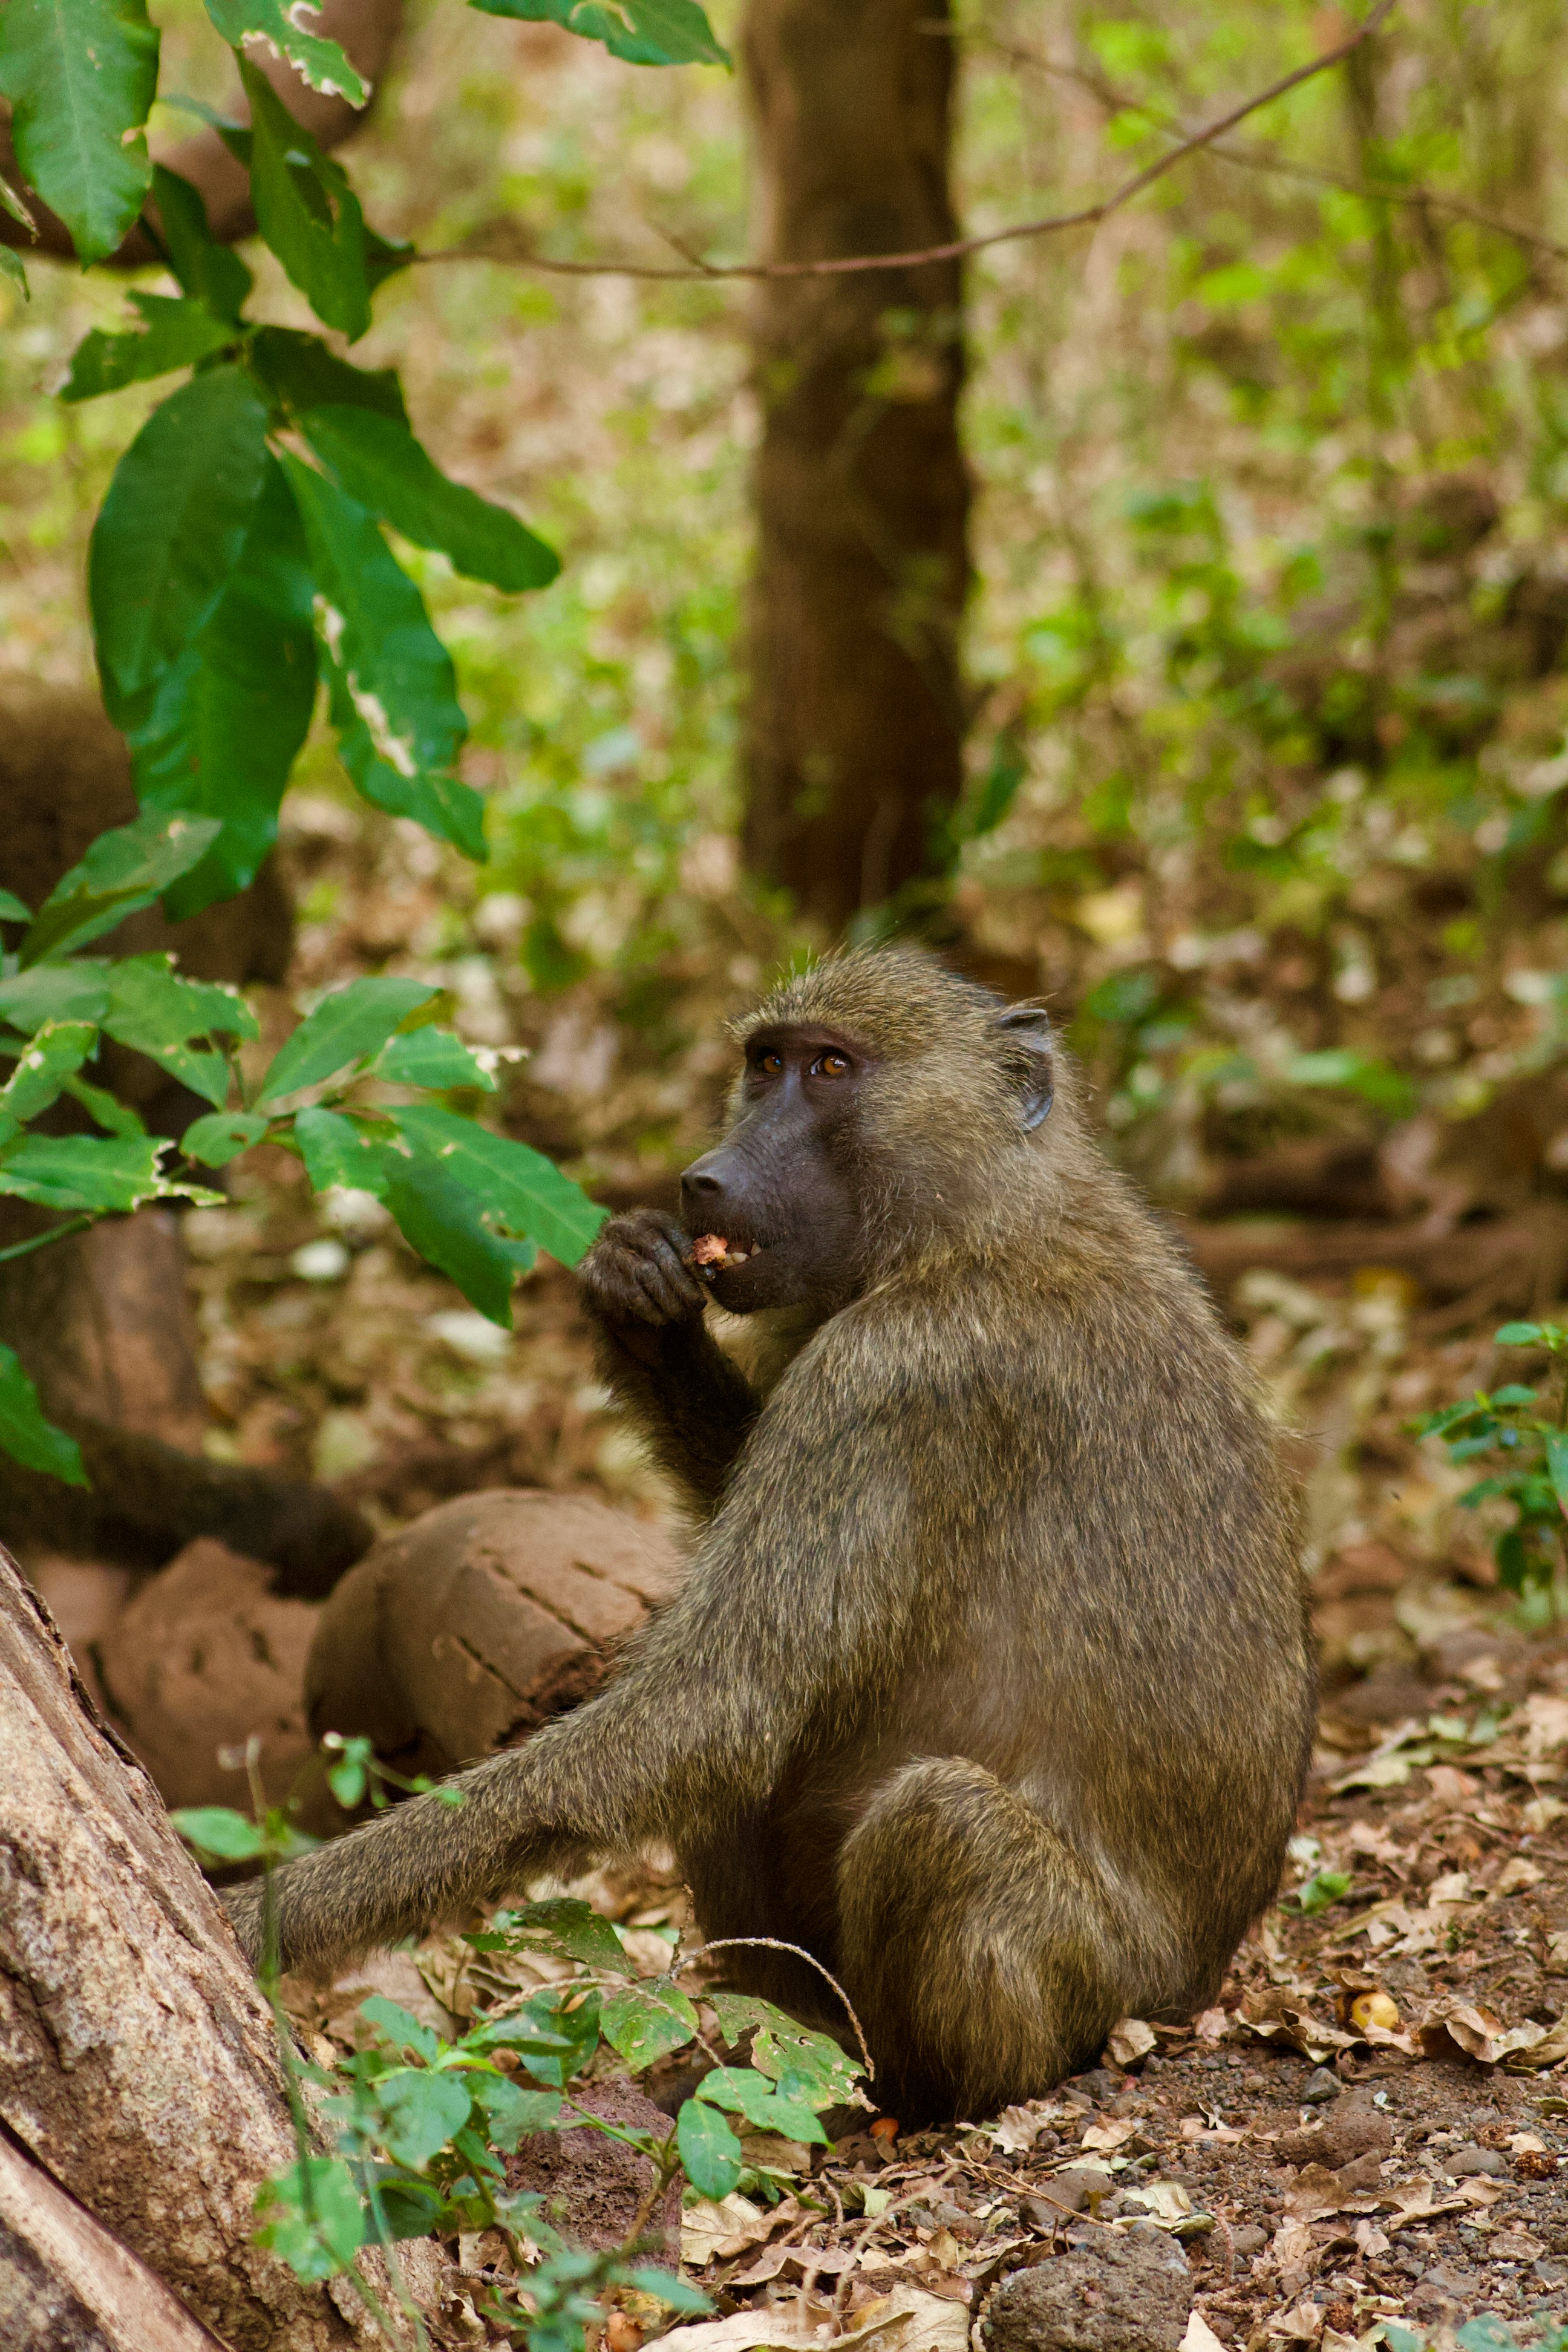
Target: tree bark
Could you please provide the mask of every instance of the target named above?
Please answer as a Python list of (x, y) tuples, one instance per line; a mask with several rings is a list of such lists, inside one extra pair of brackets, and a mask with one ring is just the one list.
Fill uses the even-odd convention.
[(95, 2221), (162, 2279), (199, 2322), (240, 2352), (327, 2352), (378, 2340), (346, 2284), (309, 2284), (251, 2242), (257, 2186), (295, 2157), (271, 2020), (214, 1897), (179, 1843), (150, 1780), (100, 1726), (47, 1612), (0, 1552), (0, 2123), (12, 2137), (0, 2178), (0, 2233), (35, 2296), (51, 2291), (60, 2310), (82, 2297), (64, 2237), (80, 2244)]
[[(956, 425), (963, 366), (961, 267), (945, 261), (899, 270), (762, 282), (755, 321), (757, 379), (765, 420), (755, 477), (759, 549), (752, 594), (750, 698), (744, 740), (747, 852), (754, 871), (790, 888), (806, 911), (835, 929), (931, 867), (935, 824), (960, 792), (964, 710), (957, 641), (968, 576), (968, 482)], [(947, 184), (954, 48), (944, 30), (947, 0), (752, 0), (742, 46), (755, 121), (759, 257), (774, 262), (923, 248), (956, 234)]]

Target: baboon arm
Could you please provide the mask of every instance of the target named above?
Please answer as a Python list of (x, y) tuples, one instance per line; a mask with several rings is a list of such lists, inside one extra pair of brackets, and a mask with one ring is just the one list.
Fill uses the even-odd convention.
[[(247, 171), (233, 158), (216, 131), (207, 131), (185, 142), (160, 160), (195, 186), (205, 201), (211, 233), (222, 243), (235, 242), (255, 232)], [(402, 24), (403, 0), (325, 0), (310, 30), (338, 42), (366, 80), (378, 85), (387, 67)], [(257, 44), (247, 55), (274, 88), (289, 110), (328, 151), (343, 142), (368, 120), (371, 107), (356, 110), (340, 97), (312, 90), (287, 61)], [(26, 227), (0, 211), (0, 241), (32, 256), (73, 259), (75, 247), (66, 226), (28, 188), (27, 200), (40, 232), (36, 243)], [(148, 268), (161, 257), (139, 226), (110, 258), (109, 266), (130, 269)], [(15, 185), (20, 179), (12, 147), (8, 113), (0, 113), (0, 173)], [(234, 103), (237, 117), (245, 114), (244, 100), (237, 92)]]
[[(319, 1972), (511, 1890), (545, 1870), (569, 1872), (588, 1857), (631, 1851), (656, 1836), (682, 1846), (763, 1797), (815, 1719), (838, 1715), (881, 1676), (910, 1636), (920, 1556), (908, 1480), (889, 1416), (865, 1412), (836, 1423), (818, 1393), (797, 1417), (795, 1400), (778, 1394), (764, 1410), (764, 1427), (699, 1546), (686, 1586), (644, 1633), (619, 1678), (596, 1698), (450, 1783), (465, 1801), (454, 1810), (434, 1793), (417, 1798), (283, 1869), (275, 1881), (279, 1955), (284, 1968)], [(226, 1898), (237, 1928), (255, 1958), (261, 1946), (261, 1890), (253, 1885)], [(825, 1459), (836, 1465), (832, 1479), (795, 1477)]]
[(700, 1319), (656, 1328), (600, 1325), (596, 1350), (601, 1375), (663, 1469), (706, 1518), (717, 1508), (739, 1454), (756, 1422), (762, 1402), (740, 1369), (712, 1338)]

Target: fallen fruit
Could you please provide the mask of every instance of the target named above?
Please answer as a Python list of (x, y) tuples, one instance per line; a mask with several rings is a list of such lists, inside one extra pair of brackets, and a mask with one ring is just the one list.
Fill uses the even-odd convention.
[(1350, 2018), (1352, 2024), (1362, 2030), (1373, 2027), (1389, 2032), (1398, 2032), (1402, 2022), (1400, 2011), (1390, 1995), (1380, 1990), (1360, 1994), (1351, 2004)]
[(900, 2128), (898, 2118), (884, 2116), (877, 2118), (869, 2127), (870, 2136), (889, 2147), (899, 2136)]

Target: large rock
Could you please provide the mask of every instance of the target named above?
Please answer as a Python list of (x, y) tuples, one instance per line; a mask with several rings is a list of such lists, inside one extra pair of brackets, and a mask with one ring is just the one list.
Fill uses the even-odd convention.
[(259, 1737), (261, 1780), (271, 1801), (288, 1795), (312, 1750), (302, 1704), (303, 1667), (319, 1611), (308, 1603), (274, 1595), (269, 1570), (209, 1538), (192, 1543), (146, 1584), (90, 1647), (110, 1712), (171, 1808), (221, 1803), (249, 1811), (250, 1794), (245, 1772), (220, 1765), (219, 1751), (238, 1749), (252, 1734)]
[(990, 2352), (1178, 2352), (1191, 2311), (1193, 2286), (1180, 2245), (1156, 2228), (1146, 2225), (1126, 2232), (1105, 2231), (1091, 2244), (1016, 2274), (995, 2294), (982, 2329)]
[(679, 1581), (680, 1557), (662, 1530), (591, 1498), (503, 1488), (461, 1497), (427, 1512), (368, 1554), (340, 1581), (321, 1613), (305, 1675), (311, 1731), (366, 1735), (387, 1755), (416, 1749), (428, 1769), (491, 1755), (595, 1689), (609, 1670), (616, 1647)]

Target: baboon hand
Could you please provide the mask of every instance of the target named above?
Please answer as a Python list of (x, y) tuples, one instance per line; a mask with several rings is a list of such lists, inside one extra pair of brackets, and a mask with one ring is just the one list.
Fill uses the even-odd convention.
[(684, 1260), (690, 1242), (677, 1220), (659, 1212), (645, 1209), (612, 1219), (605, 1227), (580, 1266), (586, 1305), (598, 1318), (612, 1327), (637, 1323), (655, 1328), (700, 1318), (707, 1303), (707, 1291)]

